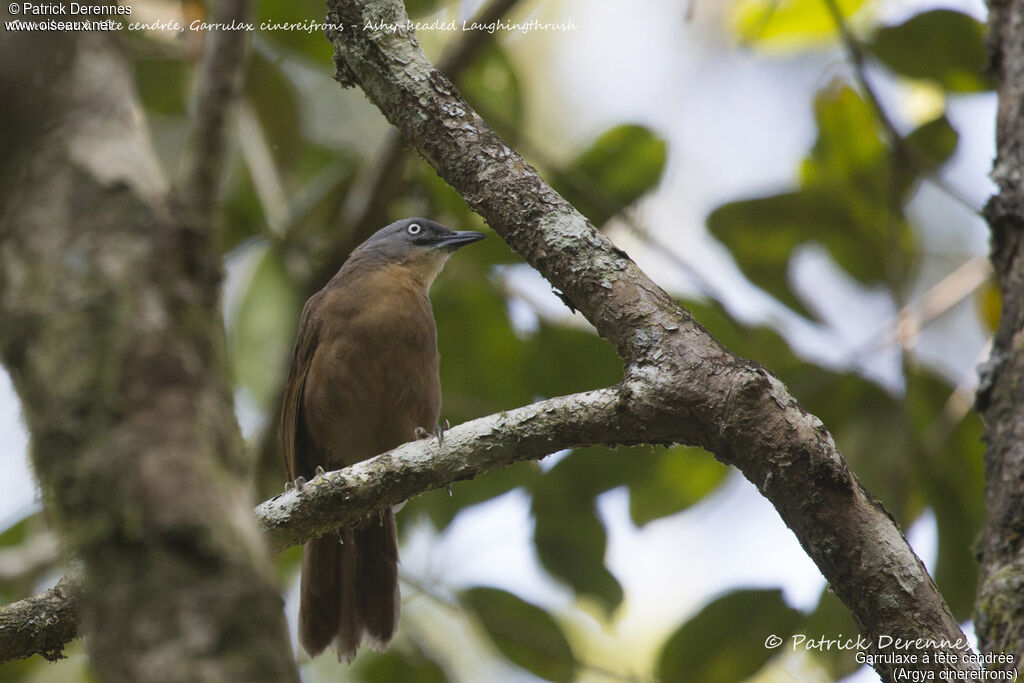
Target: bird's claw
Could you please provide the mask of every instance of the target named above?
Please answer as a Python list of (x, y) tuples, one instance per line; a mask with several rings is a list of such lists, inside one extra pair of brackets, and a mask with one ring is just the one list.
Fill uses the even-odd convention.
[(433, 432), (429, 431), (422, 427), (417, 426), (414, 430), (414, 435), (420, 440), (432, 437), (436, 437), (439, 445), (443, 445), (445, 432), (450, 428), (450, 422), (446, 419), (443, 425), (439, 423), (435, 425)]
[[(293, 490), (301, 491), (307, 482), (304, 476), (299, 476), (293, 481), (289, 481), (285, 483), (284, 488), (285, 492)], [(325, 471), (322, 466), (317, 466), (315, 470), (315, 476), (325, 476)]]

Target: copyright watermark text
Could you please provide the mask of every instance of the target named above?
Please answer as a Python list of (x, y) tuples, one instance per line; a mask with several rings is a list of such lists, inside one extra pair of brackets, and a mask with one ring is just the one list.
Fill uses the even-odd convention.
[[(861, 636), (815, 637), (804, 634), (793, 634), (786, 639), (776, 634), (769, 634), (763, 642), (766, 649), (778, 649), (786, 645), (794, 651), (853, 651), (856, 663), (872, 666), (885, 665), (893, 668), (895, 680), (918, 681), (1014, 681), (1019, 677), (1016, 669), (1005, 670), (985, 667), (998, 667), (1014, 663), (1013, 655), (998, 653), (976, 654), (965, 640), (906, 639), (884, 635), (871, 639)], [(963, 670), (957, 667), (973, 664), (981, 668), (974, 670)]]

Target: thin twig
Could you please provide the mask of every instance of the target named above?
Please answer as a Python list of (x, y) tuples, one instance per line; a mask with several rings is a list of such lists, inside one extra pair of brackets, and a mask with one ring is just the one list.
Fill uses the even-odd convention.
[(981, 216), (981, 209), (968, 199), (965, 193), (957, 189), (935, 171), (928, 168), (929, 164), (922, 154), (908, 145), (887, 113), (867, 75), (866, 59), (863, 46), (858, 38), (851, 31), (836, 0), (823, 0), (834, 22), (841, 41), (846, 51), (859, 87), (876, 117), (897, 157), (909, 161), (913, 167), (945, 193), (977, 216)]
[[(190, 207), (201, 216), (207, 216), (212, 212), (219, 189), (227, 147), (227, 123), (231, 109), (239, 93), (247, 59), (248, 32), (241, 30), (217, 30), (206, 33), (206, 44), (198, 78), (193, 116), (186, 140), (176, 191), (177, 196), (184, 206)], [(219, 0), (212, 20), (229, 25), (245, 22), (249, 18), (250, 9), (248, 0)]]

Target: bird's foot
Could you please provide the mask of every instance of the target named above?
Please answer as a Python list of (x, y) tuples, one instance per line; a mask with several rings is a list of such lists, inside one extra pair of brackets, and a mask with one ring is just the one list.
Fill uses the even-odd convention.
[(290, 481), (286, 482), (284, 487), (285, 491), (289, 491), (293, 489), (301, 491), (306, 482), (305, 478), (299, 475), (294, 481)]
[(443, 445), (443, 442), (445, 433), (451, 426), (449, 421), (445, 420), (444, 424), (437, 424), (432, 432), (424, 428), (419, 426), (414, 429), (414, 434), (416, 438), (421, 440), (433, 437), (437, 438), (439, 445)]

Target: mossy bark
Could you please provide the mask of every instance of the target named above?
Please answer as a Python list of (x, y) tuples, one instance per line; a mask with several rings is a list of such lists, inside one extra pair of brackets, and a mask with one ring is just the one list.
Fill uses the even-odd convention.
[(252, 501), (243, 485), (245, 464), (226, 371), (223, 324), (219, 309), (220, 259), (203, 218), (172, 200), (151, 150), (125, 61), (109, 35), (32, 34), (32, 41), (6, 43), (0, 63), (0, 93), (16, 113), (6, 135), (12, 151), (0, 168), (3, 196), (0, 232), (0, 354), (20, 397), (31, 440), (31, 460), (43, 490), (45, 507), (70, 556), (82, 562), (81, 622), (92, 664), (103, 681), (287, 681), (298, 680), (269, 556), (252, 517)]
[(992, 668), (1021, 669), (1024, 652), (1024, 338), (1021, 331), (1024, 327), (1024, 0), (990, 0), (989, 38), (998, 95), (997, 126), (997, 155), (991, 175), (998, 189), (984, 210), (992, 235), (991, 257), (1002, 298), (1002, 314), (989, 359), (982, 368), (977, 406), (985, 421), (987, 448), (985, 459), (987, 520), (979, 545), (980, 572), (975, 615), (975, 624), (981, 651), (1014, 655), (1014, 663)]

